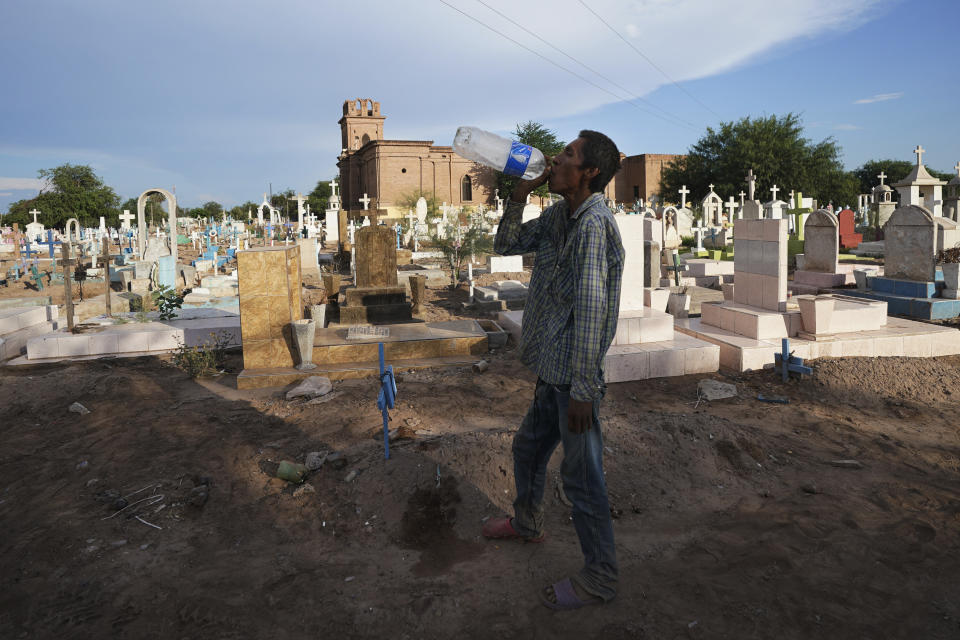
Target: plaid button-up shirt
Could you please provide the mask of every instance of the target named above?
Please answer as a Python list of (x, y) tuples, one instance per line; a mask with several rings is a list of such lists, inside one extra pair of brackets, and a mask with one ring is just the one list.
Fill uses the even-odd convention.
[(553, 384), (569, 384), (571, 397), (580, 401), (598, 401), (604, 395), (603, 360), (616, 332), (624, 258), (624, 251), (617, 225), (601, 194), (593, 193), (570, 217), (566, 199), (548, 208), (538, 218), (522, 224), (523, 203), (509, 202), (499, 225), (494, 244), (495, 252), (504, 255), (537, 252), (523, 315), (520, 360), (544, 381)]

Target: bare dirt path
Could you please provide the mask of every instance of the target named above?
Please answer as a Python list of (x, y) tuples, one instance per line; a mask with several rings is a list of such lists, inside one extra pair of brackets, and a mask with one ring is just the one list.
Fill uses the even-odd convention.
[[(771, 372), (714, 377), (739, 384), (739, 398), (696, 403), (697, 376), (612, 385), (604, 405), (606, 463), (621, 569), (620, 596), (611, 604), (574, 613), (554, 614), (537, 603), (537, 590), (579, 568), (580, 553), (567, 508), (555, 492), (556, 454), (548, 483), (548, 541), (541, 545), (487, 542), (478, 536), (483, 518), (503, 513), (513, 500), (511, 437), (531, 398), (534, 381), (508, 350), (492, 356), (489, 371), (450, 370), (404, 373), (392, 425), (401, 429), (390, 461), (383, 461), (374, 381), (342, 381), (328, 403), (287, 402), (278, 391), (237, 392), (230, 376), (196, 383), (160, 359), (148, 358), (0, 370), (0, 638), (265, 638), (282, 636), (432, 638), (960, 638), (960, 444), (957, 433), (960, 358), (820, 361), (812, 379), (782, 385)], [(338, 451), (342, 460), (327, 463), (300, 488), (272, 477), (280, 459), (302, 461), (309, 451)], [(757, 393), (786, 395), (789, 406), (760, 403)], [(66, 411), (75, 400), (90, 408), (89, 416)]]

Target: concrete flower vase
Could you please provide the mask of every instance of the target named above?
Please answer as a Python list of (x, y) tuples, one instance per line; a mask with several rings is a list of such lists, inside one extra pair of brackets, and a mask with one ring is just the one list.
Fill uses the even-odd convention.
[(942, 269), (945, 285), (947, 289), (955, 290), (960, 289), (960, 263), (947, 263), (942, 265)]
[(313, 352), (316, 324), (314, 320), (308, 320), (304, 319), (295, 321), (291, 323), (294, 342), (299, 358), (299, 364), (295, 365), (297, 370), (311, 370), (318, 366), (312, 363)]
[(828, 296), (800, 295), (795, 297), (801, 313), (804, 329), (808, 333), (816, 335), (826, 334), (830, 332), (832, 317), (835, 305), (835, 298)]

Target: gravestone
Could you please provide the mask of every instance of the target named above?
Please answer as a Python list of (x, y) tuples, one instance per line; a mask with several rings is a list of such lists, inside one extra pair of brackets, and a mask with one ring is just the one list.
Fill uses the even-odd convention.
[(907, 205), (897, 208), (892, 214), (885, 227), (885, 255), (884, 276), (888, 278), (927, 282), (934, 282), (936, 269), (935, 255), (937, 243), (937, 228), (932, 213), (924, 207), (917, 205)]
[(746, 218), (735, 221), (734, 249), (735, 277), (734, 302), (769, 310), (782, 312), (786, 310), (787, 287), (787, 223), (785, 219), (773, 220), (763, 219), (751, 220)]
[(822, 208), (809, 216), (804, 227), (804, 254), (805, 258), (804, 270), (831, 273), (836, 273), (838, 268), (839, 228), (837, 216)]
[[(620, 312), (642, 310), (644, 306), (644, 256), (646, 223), (650, 220), (641, 216), (623, 214), (613, 215), (619, 230), (625, 257), (624, 262), (621, 289)], [(652, 219), (658, 228), (659, 221)]]
[(844, 209), (837, 215), (839, 235), (839, 246), (846, 249), (853, 249), (858, 247), (863, 238), (862, 234), (856, 233), (855, 224), (855, 215), (853, 211), (849, 209)]
[(396, 242), (395, 232), (390, 228), (378, 226), (368, 226), (361, 229), (355, 233), (357, 273), (355, 287), (396, 287), (398, 282), (397, 275)]
[(396, 236), (394, 229), (385, 226), (371, 225), (355, 232), (355, 286), (346, 289), (343, 294), (344, 302), (340, 307), (340, 324), (353, 325), (380, 322), (408, 322), (412, 319), (411, 305), (407, 303), (405, 286), (398, 286)]

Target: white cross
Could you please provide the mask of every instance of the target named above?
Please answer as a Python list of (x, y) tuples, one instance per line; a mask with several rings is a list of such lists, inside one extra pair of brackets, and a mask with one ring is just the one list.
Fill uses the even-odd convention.
[(123, 221), (119, 224), (121, 229), (130, 229), (130, 221), (133, 220), (134, 216), (129, 209), (123, 209), (123, 214), (119, 219)]
[(686, 196), (690, 193), (685, 184), (684, 184), (680, 190), (678, 191), (681, 196), (681, 208), (685, 208), (686, 204)]
[(333, 196), (337, 196), (337, 188), (339, 185), (335, 178), (330, 183), (331, 191), (332, 189), (332, 194)]
[(740, 207), (743, 208), (744, 204), (744, 202), (745, 192), (741, 190), (742, 191), (738, 194), (740, 198)]
[(34, 216), (34, 223), (37, 223), (37, 216), (41, 213), (39, 210), (33, 209), (28, 213)]
[(880, 181), (880, 185), (882, 186), (884, 185), (884, 181), (887, 177), (887, 176), (882, 170), (881, 173), (876, 176)]
[(918, 166), (922, 165), (922, 154), (926, 151), (919, 144), (914, 151), (917, 156), (917, 164)]
[(709, 184), (709, 188), (711, 192), (712, 192), (714, 188), (714, 184)]
[(368, 210), (368, 207), (370, 200), (367, 193), (365, 192), (363, 198), (359, 199), (359, 203), (360, 201), (364, 206), (364, 211)]
[(733, 196), (730, 196), (727, 203), (724, 205), (728, 210), (728, 221), (732, 222), (734, 219), (734, 211), (737, 205)]
[(771, 191), (773, 195), (772, 200), (775, 201), (777, 200), (777, 194), (780, 189), (778, 188), (776, 184), (774, 184), (772, 188), (769, 190)]
[(748, 196), (750, 200), (754, 200), (755, 184), (756, 178), (753, 173), (753, 169), (750, 169), (745, 179), (748, 184)]
[(697, 244), (696, 249), (697, 253), (704, 251), (704, 248), (702, 242), (705, 229), (702, 224), (702, 222), (698, 222), (698, 226), (693, 229), (695, 235)]

